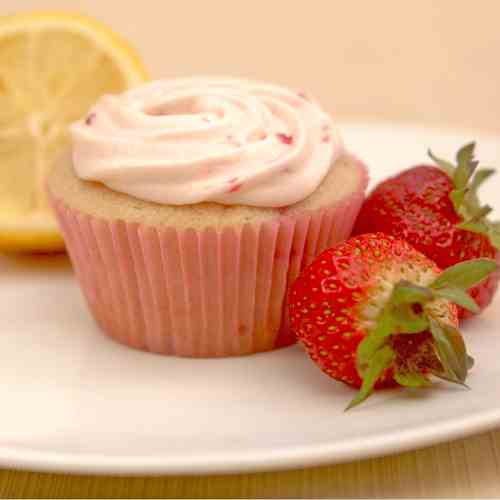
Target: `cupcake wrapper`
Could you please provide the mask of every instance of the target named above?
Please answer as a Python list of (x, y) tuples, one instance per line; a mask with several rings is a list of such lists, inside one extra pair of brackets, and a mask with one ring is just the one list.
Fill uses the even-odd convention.
[(302, 269), (324, 250), (349, 236), (363, 200), (366, 183), (365, 178), (359, 191), (335, 206), (295, 216), (285, 216), (263, 223), (198, 231), (192, 229), (158, 228), (121, 221), (107, 221), (78, 212), (51, 195), (51, 200), (61, 227), (77, 277), (94, 318), (104, 331), (114, 339), (129, 346), (162, 354), (198, 357), (216, 357), (241, 355), (265, 351), (293, 343), (295, 339), (290, 330), (285, 304), (287, 289)]

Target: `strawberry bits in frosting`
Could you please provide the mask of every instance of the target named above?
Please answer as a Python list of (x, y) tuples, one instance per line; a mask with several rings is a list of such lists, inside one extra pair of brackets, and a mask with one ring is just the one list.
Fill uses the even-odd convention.
[(258, 82), (233, 79), (204, 77), (198, 78), (163, 80), (151, 83), (118, 96), (105, 96), (93, 107), (88, 116), (71, 126), (74, 167), (80, 179), (100, 182), (111, 189), (144, 200), (163, 204), (182, 205), (210, 202), (267, 207), (287, 206), (305, 199), (317, 189), (342, 150), (341, 142), (330, 117), (308, 96), (277, 86)]

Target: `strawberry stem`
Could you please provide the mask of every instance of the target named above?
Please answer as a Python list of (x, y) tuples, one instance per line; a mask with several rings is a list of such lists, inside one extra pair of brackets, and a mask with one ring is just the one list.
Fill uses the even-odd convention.
[[(346, 409), (349, 409), (361, 403), (371, 394), (378, 379), (391, 364), (397, 364), (394, 368), (394, 379), (401, 385), (409, 387), (423, 387), (429, 383), (425, 374), (426, 370), (443, 379), (465, 386), (468, 371), (472, 366), (473, 360), (467, 353), (463, 339), (459, 331), (451, 325), (441, 321), (431, 315), (426, 305), (439, 298), (451, 301), (474, 312), (478, 306), (466, 291), (486, 278), (489, 274), (497, 269), (497, 263), (490, 259), (477, 259), (457, 264), (442, 272), (428, 288), (418, 286), (403, 279), (395, 285), (390, 297), (379, 316), (376, 326), (358, 345), (356, 361), (357, 370), (363, 380), (361, 389)], [(427, 358), (427, 366), (414, 368), (404, 357), (395, 363), (397, 357), (396, 348), (391, 340), (400, 335), (408, 335), (421, 333), (430, 330), (433, 342), (432, 360)]]
[(500, 234), (495, 228), (495, 223), (487, 220), (492, 208), (486, 206), (481, 206), (477, 192), (482, 184), (496, 172), (493, 168), (478, 168), (479, 162), (474, 159), (475, 142), (471, 142), (459, 149), (456, 156), (457, 166), (434, 155), (429, 148), (428, 152), (429, 156), (441, 169), (445, 171), (452, 180), (455, 187), (449, 194), (450, 199), (457, 214), (463, 220), (457, 224), (458, 229), (483, 234), (489, 238), (490, 242), (495, 248), (500, 249)]

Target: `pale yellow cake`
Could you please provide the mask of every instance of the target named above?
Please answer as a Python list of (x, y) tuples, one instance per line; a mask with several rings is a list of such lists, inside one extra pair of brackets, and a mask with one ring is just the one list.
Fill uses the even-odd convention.
[(266, 208), (237, 205), (232, 206), (213, 203), (202, 203), (191, 205), (162, 205), (137, 199), (131, 196), (114, 191), (99, 183), (80, 180), (75, 174), (69, 152), (57, 163), (48, 180), (48, 188), (51, 193), (70, 207), (83, 213), (107, 220), (122, 220), (154, 226), (172, 226), (176, 228), (185, 228), (202, 229), (208, 227), (218, 228), (228, 226), (262, 222), (277, 217), (299, 214), (303, 212), (332, 206), (357, 193), (363, 193), (366, 186), (367, 171), (361, 162), (346, 152), (335, 162), (327, 176), (313, 194), (300, 202), (283, 208)]

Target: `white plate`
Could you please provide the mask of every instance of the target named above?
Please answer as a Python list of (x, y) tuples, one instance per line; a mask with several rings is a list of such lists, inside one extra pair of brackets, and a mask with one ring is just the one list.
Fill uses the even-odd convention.
[[(15, 260), (2, 258), (0, 262), (0, 402), (0, 466), (77, 472), (198, 474), (291, 468), (338, 462), (404, 450), (470, 434), (500, 425), (500, 299), (479, 319), (467, 324), (466, 335), (477, 364), (469, 380), (471, 391), (443, 384), (417, 394), (398, 390), (379, 394), (346, 415), (343, 411), (353, 392), (323, 375), (309, 360), (298, 346), (257, 356), (220, 360), (198, 360), (167, 358), (130, 350), (103, 337), (90, 319), (70, 269), (64, 261)], [(367, 124), (343, 126), (346, 143), (369, 163), (374, 181), (424, 159), (426, 148), (431, 145), (437, 154), (448, 155), (472, 136), (443, 131), (401, 126)], [(500, 137), (477, 137), (480, 157), (487, 164), (500, 166)], [(500, 187), (500, 176), (484, 188), (485, 199), (493, 203)]]

